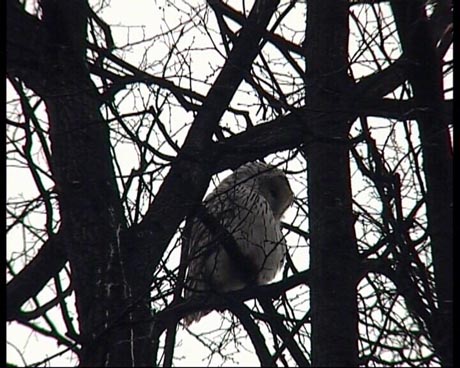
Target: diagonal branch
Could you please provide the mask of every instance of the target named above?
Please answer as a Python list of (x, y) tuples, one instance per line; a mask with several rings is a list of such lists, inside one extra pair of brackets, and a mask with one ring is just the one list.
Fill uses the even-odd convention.
[(63, 245), (61, 232), (50, 238), (42, 246), (38, 253), (30, 263), (19, 272), (7, 285), (7, 321), (15, 320), (20, 314), (20, 307), (31, 297), (37, 294), (46, 284), (51, 277), (59, 272), (64, 266), (67, 261), (64, 244)]
[(243, 303), (233, 303), (229, 309), (236, 315), (245, 329), (253, 345), (262, 367), (272, 366), (272, 357), (268, 349), (266, 344), (265, 339), (259, 328), (251, 316), (251, 312), (249, 308)]
[(301, 349), (298, 343), (294, 339), (294, 333), (286, 328), (282, 321), (281, 317), (276, 310), (271, 299), (265, 296), (262, 296), (257, 299), (262, 306), (265, 312), (270, 319), (270, 324), (275, 333), (280, 336), (289, 351), (294, 359), (298, 366), (305, 367), (309, 367), (310, 363)]
[[(155, 199), (141, 224), (133, 227), (127, 234), (128, 238), (135, 239), (133, 249), (138, 250), (137, 246), (143, 247), (150, 261), (147, 270), (147, 274), (159, 262), (170, 240), (174, 234), (180, 222), (193, 208), (196, 204), (200, 203), (212, 174), (210, 169), (212, 162), (206, 154), (212, 143), (212, 136), (217, 130), (220, 119), (225, 111), (239, 85), (250, 68), (259, 51), (259, 44), (264, 30), (277, 6), (278, 1), (268, 0), (258, 0), (254, 6), (241, 33), (232, 50), (225, 64), (202, 105), (188, 134), (177, 160), (172, 164), (171, 169), (164, 181)], [(208, 161), (203, 161), (203, 157), (208, 157)]]
[[(191, 298), (170, 306), (162, 310), (153, 317), (158, 323), (156, 327), (157, 329), (155, 333), (159, 336), (169, 325), (176, 323), (184, 317), (192, 313), (207, 309), (223, 310), (228, 309), (232, 311), (235, 304), (262, 297), (275, 299), (287, 291), (301, 285), (309, 285), (310, 281), (310, 271), (306, 270), (281, 281), (261, 286), (251, 286), (238, 290), (225, 293), (206, 293), (206, 295)], [(144, 323), (147, 321), (138, 321)]]

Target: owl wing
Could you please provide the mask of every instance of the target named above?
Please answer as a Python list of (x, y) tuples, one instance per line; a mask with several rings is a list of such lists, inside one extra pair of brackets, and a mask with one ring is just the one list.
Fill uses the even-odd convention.
[[(185, 299), (201, 294), (212, 289), (212, 278), (218, 274), (225, 275), (226, 271), (223, 269), (218, 269), (220, 262), (215, 262), (213, 267), (209, 267), (210, 263), (209, 259), (220, 259), (221, 245), (218, 238), (213, 236), (209, 228), (201, 221), (196, 218), (187, 221), (191, 221), (190, 229), (188, 237), (183, 237), (183, 242), (187, 242), (188, 250), (188, 265), (184, 295)], [(215, 191), (206, 198), (204, 203), (207, 213), (215, 218), (225, 229), (230, 230), (232, 220), (235, 214), (234, 207), (235, 190), (233, 193), (220, 194)], [(210, 312), (210, 310), (203, 310), (189, 315), (184, 318), (184, 324), (187, 326)], [(220, 278), (225, 279), (225, 277)]]
[[(219, 238), (212, 236), (210, 230), (201, 222), (195, 219), (190, 232), (189, 245), (189, 253), (190, 259), (185, 294), (186, 299), (196, 293), (214, 289), (223, 292), (240, 289), (247, 285), (247, 281), (240, 276), (252, 272), (255, 277), (255, 283), (264, 284), (270, 281), (276, 274), (283, 263), (286, 247), (278, 222), (274, 217), (270, 206), (263, 196), (252, 188), (244, 185), (239, 185), (233, 188), (227, 188), (215, 191), (205, 200), (205, 207), (208, 211), (233, 237), (234, 241), (230, 246), (237, 246), (240, 254), (245, 262), (236, 262), (232, 255), (223, 245)], [(204, 311), (187, 317), (186, 323), (199, 319), (210, 311)], [(241, 270), (241, 267), (249, 267), (253, 270)]]
[[(208, 259), (212, 258), (221, 251), (221, 245), (218, 237), (212, 235), (211, 230), (201, 221), (194, 217), (191, 224), (190, 236), (186, 240), (188, 243), (188, 256), (189, 262), (185, 294), (186, 298), (196, 293), (209, 290), (212, 283), (210, 277), (214, 272), (209, 266)], [(206, 198), (204, 204), (205, 210), (222, 226), (231, 233), (236, 227), (234, 223), (236, 218), (236, 199), (242, 195), (241, 188), (237, 187), (233, 189), (222, 193), (215, 191)]]
[[(260, 284), (265, 284), (273, 279), (283, 264), (286, 250), (286, 244), (281, 230), (279, 221), (275, 219), (273, 212), (267, 200), (261, 195), (259, 191), (249, 187), (244, 186), (241, 191), (242, 196), (237, 198), (238, 209), (236, 217), (236, 223), (233, 221), (231, 232), (242, 255), (249, 260), (249, 264), (254, 268), (253, 272), (255, 277), (255, 283)], [(235, 290), (243, 287), (247, 285), (229, 285), (229, 290)], [(227, 251), (222, 257), (229, 263), (232, 263)], [(225, 290), (225, 284), (221, 287)]]

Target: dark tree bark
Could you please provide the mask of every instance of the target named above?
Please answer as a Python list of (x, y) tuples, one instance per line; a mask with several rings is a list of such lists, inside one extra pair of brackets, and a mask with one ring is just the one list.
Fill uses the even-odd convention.
[(428, 223), (428, 229), (432, 242), (432, 252), (438, 304), (438, 309), (433, 312), (431, 323), (428, 327), (438, 354), (444, 366), (453, 366), (453, 206), (453, 157), (448, 129), (449, 115), (444, 110), (443, 79), (440, 56), (436, 47), (436, 39), (433, 25), (429, 23), (423, 1), (404, 2), (400, 1), (391, 1), (392, 7), (404, 54), (410, 64), (406, 74), (413, 89), (414, 98), (417, 106), (421, 107), (416, 116), (419, 128), (423, 157), (423, 163), (426, 182), (426, 199)]
[[(85, 44), (74, 40), (86, 37), (86, 13), (75, 10), (87, 9), (85, 1), (60, 2), (42, 1), (43, 20), (40, 24), (20, 11), (16, 5), (11, 5), (11, 17), (15, 16), (25, 18), (16, 20), (15, 25), (29, 21), (34, 22), (42, 41), (38, 50), (38, 66), (29, 67), (27, 59), (11, 61), (10, 73), (18, 75), (31, 88), (44, 97), (50, 124), (50, 137), (52, 149), (52, 169), (59, 198), (61, 219), (60, 246), (65, 248), (72, 272), (72, 283), (75, 290), (80, 330), (80, 362), (81, 366), (124, 365), (151, 365), (152, 345), (148, 338), (148, 323), (131, 325), (133, 320), (145, 320), (150, 316), (149, 305), (138, 303), (134, 312), (124, 313), (134, 300), (134, 294), (148, 296), (149, 282), (129, 279), (126, 275), (135, 275), (135, 269), (130, 269), (128, 262), (123, 266), (119, 234), (125, 227), (111, 160), (108, 129), (99, 112), (100, 101), (95, 87), (91, 81), (82, 56), (85, 52)], [(63, 264), (61, 254), (57, 254), (56, 272)], [(129, 339), (134, 337), (138, 340), (133, 351)], [(27, 39), (27, 34), (18, 35), (17, 39)], [(53, 244), (43, 248), (49, 250), (57, 247)], [(118, 328), (113, 328), (115, 320), (119, 324)]]
[[(143, 366), (151, 364), (152, 344), (147, 340), (149, 324), (132, 324), (132, 320), (141, 320), (150, 315), (149, 304), (137, 303), (137, 307), (129, 313), (124, 313), (133, 301), (134, 293), (140, 291), (132, 285), (142, 285), (144, 294), (148, 296), (149, 282), (138, 282), (126, 276), (136, 273), (124, 263), (119, 234), (125, 229), (125, 222), (113, 170), (108, 128), (99, 111), (100, 99), (85, 63), (86, 43), (87, 2), (80, 0), (62, 2), (42, 0), (43, 18), (41, 22), (23, 12), (15, 2), (9, 0), (8, 5), (12, 45), (16, 41), (39, 40), (23, 46), (23, 51), (35, 47), (33, 59), (13, 46), (8, 60), (10, 76), (17, 76), (44, 99), (49, 118), (52, 153), (52, 171), (59, 199), (61, 223), (60, 234), (60, 247), (64, 247), (72, 272), (72, 283), (75, 291), (80, 330), (80, 362), (81, 366), (124, 365), (130, 366), (134, 363)], [(139, 340), (133, 349), (130, 342), (133, 337)], [(120, 325), (113, 329), (115, 321)]]
[[(357, 253), (354, 229), (349, 158), (349, 148), (347, 142), (349, 121), (331, 117), (320, 124), (310, 125), (315, 141), (310, 144), (306, 152), (308, 172), (308, 196), (310, 212), (311, 240), (310, 262), (311, 278), (312, 362), (312, 366), (357, 366), (358, 348), (356, 275), (357, 265)], [(350, 87), (350, 80), (347, 74), (348, 56), (348, 0), (330, 1), (317, 0), (308, 2), (307, 13), (307, 35), (305, 45), (307, 62), (307, 109), (321, 115), (347, 108), (344, 96)]]

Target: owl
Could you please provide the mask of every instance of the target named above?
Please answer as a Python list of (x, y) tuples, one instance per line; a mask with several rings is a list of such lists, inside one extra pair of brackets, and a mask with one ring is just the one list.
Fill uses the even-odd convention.
[[(205, 199), (202, 208), (206, 215), (187, 220), (189, 228), (188, 234), (182, 239), (188, 246), (188, 264), (184, 295), (185, 299), (211, 291), (226, 292), (241, 289), (249, 285), (262, 285), (271, 282), (283, 265), (286, 252), (286, 243), (280, 228), (280, 222), (283, 214), (293, 202), (293, 193), (286, 176), (281, 170), (262, 162), (251, 162), (241, 166), (219, 184)], [(210, 312), (209, 310), (195, 313), (184, 317), (186, 327)], [(233, 239), (228, 241), (228, 235)]]

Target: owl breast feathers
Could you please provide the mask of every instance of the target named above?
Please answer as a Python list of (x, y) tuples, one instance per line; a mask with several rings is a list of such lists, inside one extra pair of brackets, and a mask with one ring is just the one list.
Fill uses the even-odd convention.
[[(281, 268), (284, 262), (286, 251), (286, 243), (280, 228), (280, 221), (283, 214), (293, 201), (293, 194), (285, 174), (280, 170), (270, 165), (260, 162), (251, 162), (240, 167), (222, 181), (215, 190), (206, 197), (202, 207), (206, 215), (187, 220), (191, 229), (183, 240), (188, 246), (188, 268), (185, 289), (185, 299), (211, 291), (227, 292), (240, 289), (251, 284), (261, 285), (270, 282)], [(186, 325), (198, 320), (211, 311), (201, 311), (185, 317), (184, 321)]]

